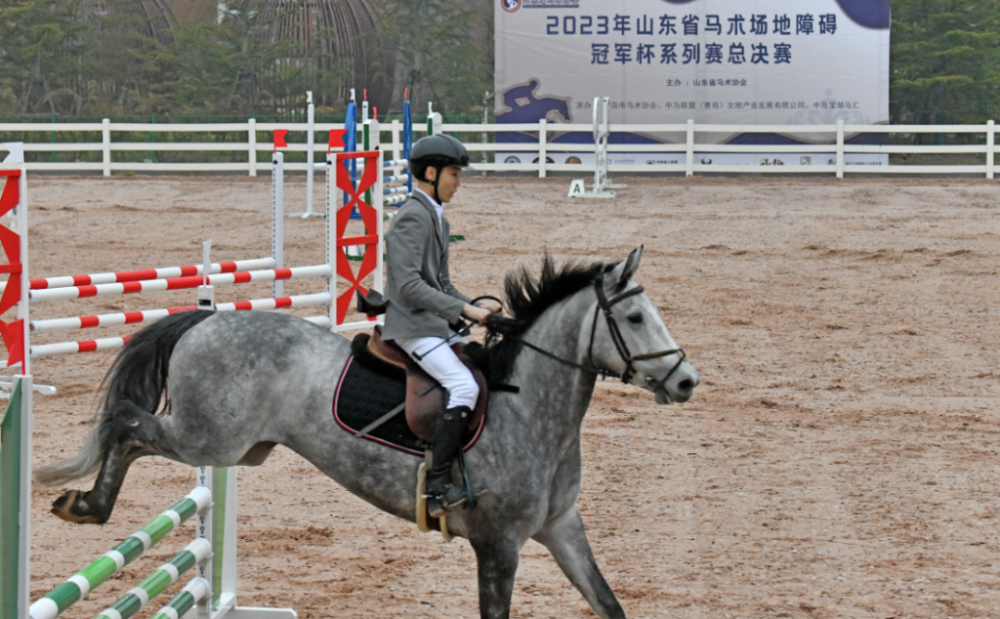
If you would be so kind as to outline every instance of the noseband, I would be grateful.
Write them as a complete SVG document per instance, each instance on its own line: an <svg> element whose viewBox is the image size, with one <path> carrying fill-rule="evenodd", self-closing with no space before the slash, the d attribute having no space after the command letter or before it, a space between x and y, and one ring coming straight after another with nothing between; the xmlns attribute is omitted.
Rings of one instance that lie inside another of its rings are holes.
<svg viewBox="0 0 1000 619"><path fill-rule="evenodd" d="M677 354L679 359L662 380L657 380L648 375L646 382L655 390L661 388L665 390L666 383L686 359L686 353L680 348L636 355L631 354L611 310L613 306L630 297L644 293L644 288L640 285L625 291L609 299L605 294L603 274L595 279L594 284L597 300L592 325L586 364L580 364L557 356L522 339L522 343L529 348L552 359L569 366L604 377L620 378L627 385L637 372L632 362L659 358ZM599 368L593 363L593 349L599 315L603 312L611 338L620 356L626 365L625 371L620 374Z"/></svg>

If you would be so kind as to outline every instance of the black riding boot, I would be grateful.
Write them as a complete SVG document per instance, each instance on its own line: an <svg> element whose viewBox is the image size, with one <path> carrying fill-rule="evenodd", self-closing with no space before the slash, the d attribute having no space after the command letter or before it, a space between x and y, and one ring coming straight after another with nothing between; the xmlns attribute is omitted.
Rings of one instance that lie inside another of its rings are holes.
<svg viewBox="0 0 1000 619"><path fill-rule="evenodd" d="M432 448L433 459L432 467L427 476L426 495L429 513L432 518L444 517L448 511L465 503L469 497L465 488L452 485L452 464L461 451L463 434L471 411L466 405L445 410L437 421ZM473 495L479 497L486 493L482 490L474 488Z"/></svg>

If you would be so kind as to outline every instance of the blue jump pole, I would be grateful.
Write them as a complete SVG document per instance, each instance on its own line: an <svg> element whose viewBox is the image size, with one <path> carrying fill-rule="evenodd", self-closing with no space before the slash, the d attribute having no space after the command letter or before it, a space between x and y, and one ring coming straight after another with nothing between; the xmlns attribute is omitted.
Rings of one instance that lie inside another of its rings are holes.
<svg viewBox="0 0 1000 619"><path fill-rule="evenodd" d="M413 128L412 123L410 101L406 97L403 104L403 158L409 161L413 140ZM407 189L412 195L413 187L412 172L407 181Z"/></svg>
<svg viewBox="0 0 1000 619"><path fill-rule="evenodd" d="M344 137L345 152L357 152L357 104L352 100L348 105L345 126L346 131ZM357 165L355 159L351 159L346 164L350 173L352 185L356 187L357 181ZM361 219L360 214L355 207L350 216L351 219ZM344 193L344 202L346 203L349 199L348 193Z"/></svg>

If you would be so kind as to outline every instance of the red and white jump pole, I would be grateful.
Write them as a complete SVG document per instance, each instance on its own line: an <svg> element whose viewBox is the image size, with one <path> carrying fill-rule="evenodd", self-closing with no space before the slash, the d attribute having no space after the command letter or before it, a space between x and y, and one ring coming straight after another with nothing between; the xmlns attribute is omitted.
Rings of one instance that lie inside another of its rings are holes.
<svg viewBox="0 0 1000 619"><path fill-rule="evenodd" d="M37 321L32 323L32 330L37 324L42 326L35 332L46 332L104 326L113 326L125 324L154 323L174 313L197 309L197 305L185 307L118 314ZM36 358L55 355L111 350L121 348L130 340L132 336L125 336L90 340L64 342L31 346L31 357ZM262 299L243 302L218 304L215 311L268 310L329 304L329 297L325 292L317 295L301 295L305 297L317 297L317 302L296 302L296 297L288 297L277 299ZM329 327L328 317L323 315L303 318L305 320L324 327Z"/></svg>
<svg viewBox="0 0 1000 619"><path fill-rule="evenodd" d="M90 328L119 326L133 324L150 324L178 312L197 309L196 305L181 307L140 311L31 321L30 326L32 333L40 333L86 329ZM329 293L320 293L279 298L271 298L231 303L218 303L215 311L269 310L315 306L327 306L331 299ZM313 317L312 321L319 324L328 323L327 316Z"/></svg>
<svg viewBox="0 0 1000 619"><path fill-rule="evenodd" d="M272 269L210 275L206 278L200 275L174 278L69 287L30 291L30 302L34 304L45 301L69 300L92 297L117 296L147 292L155 292L199 288L207 278L208 285L223 286L252 283L275 282L291 279L329 277L333 271L330 265L319 265L281 269Z"/></svg>
<svg viewBox="0 0 1000 619"><path fill-rule="evenodd" d="M202 275L204 270L203 265L189 265L177 267L165 267L141 270L55 277L30 280L30 290L40 290L67 287L131 282ZM274 268L275 262L273 258L258 259L216 263L211 264L209 274L227 273ZM6 282L0 282L0 293L6 288Z"/></svg>

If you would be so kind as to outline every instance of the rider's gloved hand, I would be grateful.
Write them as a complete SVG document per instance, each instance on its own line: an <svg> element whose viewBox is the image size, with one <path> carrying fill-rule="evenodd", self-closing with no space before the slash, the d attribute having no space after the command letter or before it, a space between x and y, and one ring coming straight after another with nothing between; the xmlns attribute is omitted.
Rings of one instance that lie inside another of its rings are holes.
<svg viewBox="0 0 1000 619"><path fill-rule="evenodd" d="M494 312L489 309L469 304L465 304L462 314L467 318L480 326L485 325L487 318Z"/></svg>

